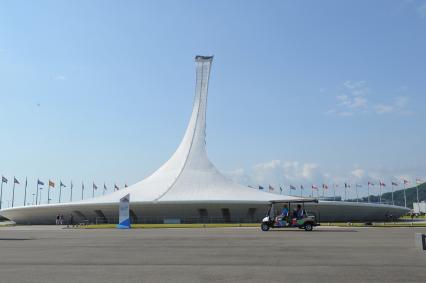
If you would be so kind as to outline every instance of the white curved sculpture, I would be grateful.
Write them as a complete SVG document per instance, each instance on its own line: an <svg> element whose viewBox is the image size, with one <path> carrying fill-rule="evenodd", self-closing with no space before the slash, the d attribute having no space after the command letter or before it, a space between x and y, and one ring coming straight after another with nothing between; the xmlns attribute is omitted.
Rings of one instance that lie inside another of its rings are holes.
<svg viewBox="0 0 426 283"><path fill-rule="evenodd" d="M57 213L72 214L77 218L88 219L103 218L113 223L117 217L118 203L121 198L127 194L131 195L131 207L134 220L149 219L150 222L159 222L168 217L187 219L214 217L218 219L223 218L227 221L256 221L264 216L266 204L271 200L300 199L290 196L273 194L237 184L221 174L210 161L207 156L206 147L206 115L209 78L213 57L201 56L196 56L196 87L194 104L191 117L184 136L178 148L171 158L152 174L143 180L129 187L107 195L71 203L53 204L22 207L1 210L0 215L19 223L30 223L35 224L52 223ZM310 209L322 214L322 219L330 221L365 220L383 219L388 214L398 216L408 212L406 208L386 205L362 204L339 202L322 202Z"/></svg>

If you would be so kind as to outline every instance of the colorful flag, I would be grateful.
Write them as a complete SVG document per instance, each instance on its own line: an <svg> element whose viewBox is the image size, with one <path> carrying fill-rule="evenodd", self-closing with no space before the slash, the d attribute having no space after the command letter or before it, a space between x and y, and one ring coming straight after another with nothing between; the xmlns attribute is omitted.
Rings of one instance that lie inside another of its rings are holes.
<svg viewBox="0 0 426 283"><path fill-rule="evenodd" d="M119 188L115 183L114 185L114 189L119 190Z"/></svg>
<svg viewBox="0 0 426 283"><path fill-rule="evenodd" d="M410 184L410 181L404 179L403 183L404 181L404 185Z"/></svg>
<svg viewBox="0 0 426 283"><path fill-rule="evenodd" d="M60 181L60 187L64 187L65 189L66 185L61 182L63 181Z"/></svg>
<svg viewBox="0 0 426 283"><path fill-rule="evenodd" d="M38 179L37 182L38 185L42 185L43 187L44 183L45 182L43 182Z"/></svg>
<svg viewBox="0 0 426 283"><path fill-rule="evenodd" d="M368 186L374 186L374 183L370 182L368 182Z"/></svg>
<svg viewBox="0 0 426 283"><path fill-rule="evenodd" d="M351 188L350 184L345 183L344 186L345 184L345 188Z"/></svg>
<svg viewBox="0 0 426 283"><path fill-rule="evenodd" d="M53 181L49 180L49 187L55 188L55 183Z"/></svg>
<svg viewBox="0 0 426 283"><path fill-rule="evenodd" d="M291 185L290 186L291 191L292 190L296 190L296 187Z"/></svg>
<svg viewBox="0 0 426 283"><path fill-rule="evenodd" d="M325 184L323 184L322 187L324 189L328 189L328 186Z"/></svg>
<svg viewBox="0 0 426 283"><path fill-rule="evenodd" d="M380 181L379 184L381 187L386 187L386 184L384 182Z"/></svg>
<svg viewBox="0 0 426 283"><path fill-rule="evenodd" d="M270 192L275 190L270 184L269 186L269 190Z"/></svg>
<svg viewBox="0 0 426 283"><path fill-rule="evenodd" d="M300 188L302 190L305 188L303 187L305 186L301 185Z"/></svg>
<svg viewBox="0 0 426 283"><path fill-rule="evenodd" d="M392 186L398 186L398 183L394 182L391 182Z"/></svg>
<svg viewBox="0 0 426 283"><path fill-rule="evenodd" d="M94 184L96 183L93 183L93 189L96 190L97 190L98 187Z"/></svg>
<svg viewBox="0 0 426 283"><path fill-rule="evenodd" d="M316 185L312 185L312 189L317 190L318 190L318 187Z"/></svg>
<svg viewBox="0 0 426 283"><path fill-rule="evenodd" d="M14 176L14 184L20 184L20 183Z"/></svg>
<svg viewBox="0 0 426 283"><path fill-rule="evenodd" d="M416 179L416 184L418 184L419 185L424 183L422 180L418 179Z"/></svg>
<svg viewBox="0 0 426 283"><path fill-rule="evenodd" d="M6 179L3 175L2 177L2 181L3 183L7 183L8 182L7 177Z"/></svg>

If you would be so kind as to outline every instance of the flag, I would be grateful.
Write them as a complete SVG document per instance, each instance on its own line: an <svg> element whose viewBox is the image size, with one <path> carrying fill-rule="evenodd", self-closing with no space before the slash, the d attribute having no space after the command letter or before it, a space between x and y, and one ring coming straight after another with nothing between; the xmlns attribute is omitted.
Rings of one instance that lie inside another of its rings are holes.
<svg viewBox="0 0 426 283"><path fill-rule="evenodd" d="M2 177L2 181L3 183L7 183L8 181L3 175Z"/></svg>
<svg viewBox="0 0 426 283"><path fill-rule="evenodd" d="M300 188L302 190L305 188L303 187L305 186L301 185Z"/></svg>
<svg viewBox="0 0 426 283"><path fill-rule="evenodd" d="M104 185L104 189L106 192L107 188L105 182Z"/></svg>
<svg viewBox="0 0 426 283"><path fill-rule="evenodd" d="M43 187L44 183L45 182L43 182L38 179L37 181L37 185L42 185Z"/></svg>
<svg viewBox="0 0 426 283"><path fill-rule="evenodd" d="M82 181L82 190L84 190L84 183Z"/></svg>
<svg viewBox="0 0 426 283"><path fill-rule="evenodd" d="M119 190L119 188L115 183L114 185L114 189Z"/></svg>
<svg viewBox="0 0 426 283"><path fill-rule="evenodd" d="M374 186L374 183L370 182L368 182L368 186Z"/></svg>
<svg viewBox="0 0 426 283"><path fill-rule="evenodd" d="M98 187L94 184L96 183L93 183L93 189L96 190L97 190Z"/></svg>
<svg viewBox="0 0 426 283"><path fill-rule="evenodd" d="M345 183L344 186L345 184L345 188L351 188L350 184Z"/></svg>
<svg viewBox="0 0 426 283"><path fill-rule="evenodd" d="M129 187L128 186L125 182L125 188Z"/></svg>
<svg viewBox="0 0 426 283"><path fill-rule="evenodd" d="M280 193L284 192L283 191L282 187L280 185Z"/></svg>
<svg viewBox="0 0 426 283"><path fill-rule="evenodd" d="M312 189L317 190L318 190L318 187L316 185L312 185Z"/></svg>
<svg viewBox="0 0 426 283"><path fill-rule="evenodd" d="M60 187L64 187L65 189L66 185L61 182L63 181L60 181Z"/></svg>
<svg viewBox="0 0 426 283"><path fill-rule="evenodd" d="M264 187L263 187L259 185L259 190L264 190Z"/></svg>
<svg viewBox="0 0 426 283"><path fill-rule="evenodd" d="M386 187L386 184L385 183L380 181L379 184L381 187Z"/></svg>
<svg viewBox="0 0 426 283"><path fill-rule="evenodd" d="M20 184L20 183L14 176L14 184Z"/></svg>
<svg viewBox="0 0 426 283"><path fill-rule="evenodd" d="M398 186L398 183L394 182L391 182L392 186Z"/></svg>
<svg viewBox="0 0 426 283"><path fill-rule="evenodd" d="M360 184L356 184L357 189L358 188L361 188L363 186Z"/></svg>
<svg viewBox="0 0 426 283"><path fill-rule="evenodd" d="M328 186L325 184L323 184L322 187L324 189L328 189Z"/></svg>
<svg viewBox="0 0 426 283"><path fill-rule="evenodd" d="M416 179L416 184L418 184L419 185L424 183L422 180L418 179Z"/></svg>
<svg viewBox="0 0 426 283"><path fill-rule="evenodd" d="M269 186L269 190L270 192L275 190L270 184Z"/></svg>
<svg viewBox="0 0 426 283"><path fill-rule="evenodd" d="M50 180L49 181L49 187L55 188L55 183Z"/></svg>
<svg viewBox="0 0 426 283"><path fill-rule="evenodd" d="M404 181L404 185L410 184L410 181L404 179L403 183Z"/></svg>
<svg viewBox="0 0 426 283"><path fill-rule="evenodd" d="M296 190L296 187L291 185L290 186L290 190Z"/></svg>

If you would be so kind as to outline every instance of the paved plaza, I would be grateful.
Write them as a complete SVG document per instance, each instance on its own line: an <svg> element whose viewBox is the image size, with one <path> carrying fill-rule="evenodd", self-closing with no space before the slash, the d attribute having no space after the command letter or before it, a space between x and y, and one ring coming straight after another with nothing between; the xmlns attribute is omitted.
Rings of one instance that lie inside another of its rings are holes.
<svg viewBox="0 0 426 283"><path fill-rule="evenodd" d="M425 282L426 253L416 249L414 243L414 233L426 233L426 228L340 228L320 227L312 232L293 230L262 232L256 228L167 229L97 230L63 229L55 226L0 227L0 282L194 282Z"/></svg>

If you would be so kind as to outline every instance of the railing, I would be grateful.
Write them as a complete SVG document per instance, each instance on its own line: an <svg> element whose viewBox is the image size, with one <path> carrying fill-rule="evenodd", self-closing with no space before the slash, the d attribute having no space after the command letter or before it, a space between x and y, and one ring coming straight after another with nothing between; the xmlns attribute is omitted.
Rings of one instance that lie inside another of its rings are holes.
<svg viewBox="0 0 426 283"><path fill-rule="evenodd" d="M230 219L231 221L228 219L213 217L152 217L146 218L131 219L131 224L163 224L165 219L171 219L180 220L180 224L207 224L230 223L260 223L261 218L250 218ZM108 218L101 217L97 217L92 219L88 219L87 221L92 224L117 224L119 221L118 217L106 217Z"/></svg>

